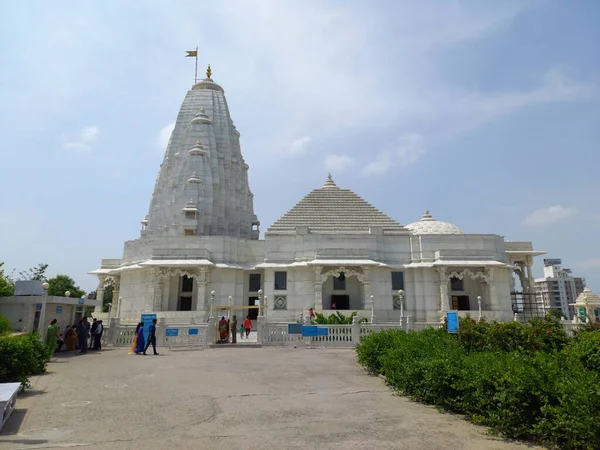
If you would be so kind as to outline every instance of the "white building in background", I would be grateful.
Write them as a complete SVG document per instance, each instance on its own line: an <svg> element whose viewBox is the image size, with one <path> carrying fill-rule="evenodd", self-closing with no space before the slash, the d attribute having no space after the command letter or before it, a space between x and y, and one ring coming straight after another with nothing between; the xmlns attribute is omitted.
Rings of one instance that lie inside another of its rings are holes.
<svg viewBox="0 0 600 450"><path fill-rule="evenodd" d="M155 312L159 317L206 320L212 305L217 315L219 306L254 306L262 292L268 320L295 320L310 308L327 312L338 310L359 311L361 316L369 318L372 307L378 321L398 320L402 308L415 321L439 321L447 310L456 309L477 315L479 302L486 317L509 321L513 314L511 298L516 272L525 291L533 293L532 258L545 252L534 251L530 242L506 242L502 236L491 234L467 234L455 225L434 219L428 211L418 220L405 226L380 211L350 190L337 186L330 175L321 187L314 189L267 229L263 240L259 240L259 221L254 212L254 197L249 187L248 168L240 149L240 135L232 121L222 87L215 83L207 71L207 78L195 83L184 99L160 169L147 216L143 219L140 238L125 242L123 257L116 259L103 259L100 268L91 272L99 277L98 299L102 299L104 288L108 283L113 284L114 313L123 319L138 320L142 312ZM253 319L259 311L250 309Z"/></svg>
<svg viewBox="0 0 600 450"><path fill-rule="evenodd" d="M39 330L41 317L45 315L44 331L52 319L56 319L61 330L67 326L76 323L82 318L86 307L101 308L101 302L87 297L79 298L48 296L43 290L41 281L15 281L15 295L8 297L0 297L0 313L9 319L13 330L22 331L28 331ZM44 305L46 306L45 313L42 313Z"/></svg>
<svg viewBox="0 0 600 450"><path fill-rule="evenodd" d="M574 310L573 305L580 294L584 291L585 283L585 279L580 277L574 277L570 269L560 267L562 264L562 259L544 259L544 277L535 279L535 285L536 301L543 309L560 309L564 318L571 319L574 317Z"/></svg>

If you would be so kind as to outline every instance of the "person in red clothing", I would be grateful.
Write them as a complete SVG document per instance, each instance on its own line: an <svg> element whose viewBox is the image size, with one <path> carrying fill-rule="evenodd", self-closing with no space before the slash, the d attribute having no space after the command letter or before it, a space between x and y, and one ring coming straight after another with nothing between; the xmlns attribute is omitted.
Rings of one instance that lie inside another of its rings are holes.
<svg viewBox="0 0 600 450"><path fill-rule="evenodd" d="M250 332L252 327L252 323L248 315L244 320L243 325L245 330L246 338L248 338Z"/></svg>

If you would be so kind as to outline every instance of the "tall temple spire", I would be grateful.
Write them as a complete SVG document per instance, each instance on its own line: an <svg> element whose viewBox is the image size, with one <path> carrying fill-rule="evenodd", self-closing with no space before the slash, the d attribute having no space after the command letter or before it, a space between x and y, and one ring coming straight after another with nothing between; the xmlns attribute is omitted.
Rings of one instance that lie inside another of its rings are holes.
<svg viewBox="0 0 600 450"><path fill-rule="evenodd" d="M209 65L207 71L208 79L198 81L187 94L180 109L157 179L146 223L141 235L150 237L163 236L227 236L258 240L258 220L254 213L253 198L248 181L248 167L243 158L240 147L239 134L233 124L222 88L211 79L212 72ZM197 212L189 210L193 201Z"/></svg>

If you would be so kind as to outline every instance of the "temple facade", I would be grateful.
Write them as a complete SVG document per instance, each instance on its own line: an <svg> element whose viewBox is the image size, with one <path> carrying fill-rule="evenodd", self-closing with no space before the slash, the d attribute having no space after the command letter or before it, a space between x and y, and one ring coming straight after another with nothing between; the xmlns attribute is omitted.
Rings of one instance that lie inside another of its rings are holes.
<svg viewBox="0 0 600 450"><path fill-rule="evenodd" d="M495 234L467 234L455 225L434 219L427 210L419 220L403 225L380 211L352 191L338 186L329 174L323 185L313 190L266 230L262 241L248 180L248 167L241 152L238 132L231 118L223 89L207 73L207 78L195 83L184 99L159 172L147 216L143 219L140 238L125 242L122 259L102 259L101 267L89 273L98 276L97 298L101 300L106 285L113 284L113 315L122 319L137 318L144 312L155 312L159 317L206 320L211 313L218 315L220 307L262 305L262 309L240 310L254 318L260 313L274 321L296 320L310 308L328 313L358 311L360 316L375 317L377 321L396 321L403 313L418 322L438 322L448 309L476 315L480 309L489 319L511 320L515 309L516 279L521 295L521 308L531 292L534 303L533 257L545 253L534 250L530 242L509 242Z"/></svg>

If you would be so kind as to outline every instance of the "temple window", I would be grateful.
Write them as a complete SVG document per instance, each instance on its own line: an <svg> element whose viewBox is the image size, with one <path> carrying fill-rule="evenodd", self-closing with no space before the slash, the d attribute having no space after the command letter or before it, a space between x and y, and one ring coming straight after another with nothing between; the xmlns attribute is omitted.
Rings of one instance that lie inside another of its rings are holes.
<svg viewBox="0 0 600 450"><path fill-rule="evenodd" d="M274 289L277 290L286 290L287 288L287 272L275 272L274 275L275 280L274 283Z"/></svg>
<svg viewBox="0 0 600 450"><path fill-rule="evenodd" d="M345 275L342 271L342 273L340 273L339 277L333 277L333 289L336 290L345 290L346 288L345 280Z"/></svg>
<svg viewBox="0 0 600 450"><path fill-rule="evenodd" d="M193 278L186 275L185 274L182 278L181 285L181 292L192 292L193 290Z"/></svg>
<svg viewBox="0 0 600 450"><path fill-rule="evenodd" d="M402 272L391 272L392 290L396 291L399 290L404 290L404 273Z"/></svg>
<svg viewBox="0 0 600 450"><path fill-rule="evenodd" d="M460 279L456 277L452 277L450 281L451 285L451 290L454 291L464 291L464 287L463 280Z"/></svg>
<svg viewBox="0 0 600 450"><path fill-rule="evenodd" d="M196 235L196 230L194 229L185 229L184 235L185 234L187 236L192 236Z"/></svg>
<svg viewBox="0 0 600 450"><path fill-rule="evenodd" d="M249 292L258 292L261 288L261 274L255 274L257 273L253 274L249 274Z"/></svg>
<svg viewBox="0 0 600 450"><path fill-rule="evenodd" d="M196 217L196 212L194 211L185 211L185 218L188 219L195 219Z"/></svg>

